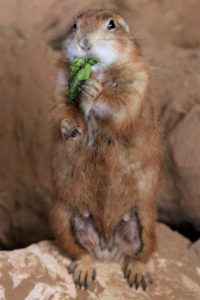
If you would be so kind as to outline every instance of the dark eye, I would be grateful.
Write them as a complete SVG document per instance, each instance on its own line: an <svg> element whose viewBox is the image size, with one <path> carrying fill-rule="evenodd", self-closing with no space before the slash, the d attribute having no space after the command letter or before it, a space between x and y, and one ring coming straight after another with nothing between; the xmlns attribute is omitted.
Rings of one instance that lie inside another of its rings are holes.
<svg viewBox="0 0 200 300"><path fill-rule="evenodd" d="M115 22L112 20L110 20L107 26L108 31L109 30L112 30L116 28Z"/></svg>
<svg viewBox="0 0 200 300"><path fill-rule="evenodd" d="M77 28L77 26L76 22L75 22L72 27L72 29L74 32Z"/></svg>

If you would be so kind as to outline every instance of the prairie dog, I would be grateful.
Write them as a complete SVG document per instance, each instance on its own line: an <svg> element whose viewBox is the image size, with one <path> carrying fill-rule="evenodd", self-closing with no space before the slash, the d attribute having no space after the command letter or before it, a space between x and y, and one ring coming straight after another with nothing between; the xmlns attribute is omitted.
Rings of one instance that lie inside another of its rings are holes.
<svg viewBox="0 0 200 300"><path fill-rule="evenodd" d="M52 223L56 238L63 252L73 260L69 269L77 286L88 287L96 277L95 260L103 259L119 261L129 285L145 289L151 281L147 264L155 248L156 201L158 194L161 176L161 158L159 128L156 109L148 96L149 73L137 42L132 36L128 26L118 13L108 10L88 10L77 16L64 42L62 58L59 64L58 77L52 111L52 175L55 188L55 201L51 215ZM74 57L94 56L101 62L92 67L92 76L83 84L78 106L68 104L68 81L70 77L70 71L69 67Z"/></svg>

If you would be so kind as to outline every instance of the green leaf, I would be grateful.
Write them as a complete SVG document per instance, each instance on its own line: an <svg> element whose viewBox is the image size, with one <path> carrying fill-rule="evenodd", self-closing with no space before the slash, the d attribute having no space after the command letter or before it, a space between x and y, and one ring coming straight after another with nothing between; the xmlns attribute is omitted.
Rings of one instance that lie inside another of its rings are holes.
<svg viewBox="0 0 200 300"><path fill-rule="evenodd" d="M80 82L81 81L89 79L91 72L91 67L96 64L100 62L97 58L91 57L76 57L73 61L70 67L72 76L71 80L69 82L69 103L74 104L78 102L78 97L81 91L81 87Z"/></svg>

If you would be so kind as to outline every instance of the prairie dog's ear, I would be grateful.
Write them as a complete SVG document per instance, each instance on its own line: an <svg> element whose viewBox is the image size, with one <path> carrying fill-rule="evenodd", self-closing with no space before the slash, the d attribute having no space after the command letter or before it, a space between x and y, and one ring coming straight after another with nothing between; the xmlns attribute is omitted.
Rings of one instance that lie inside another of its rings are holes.
<svg viewBox="0 0 200 300"><path fill-rule="evenodd" d="M128 32L130 32L129 26L127 24L121 17L118 21L119 24Z"/></svg>

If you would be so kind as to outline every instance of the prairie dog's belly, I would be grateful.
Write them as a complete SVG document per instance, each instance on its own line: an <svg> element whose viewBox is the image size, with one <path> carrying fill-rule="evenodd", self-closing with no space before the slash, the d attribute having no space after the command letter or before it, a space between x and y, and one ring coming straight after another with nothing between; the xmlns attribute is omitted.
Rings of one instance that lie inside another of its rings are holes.
<svg viewBox="0 0 200 300"><path fill-rule="evenodd" d="M96 224L95 220L90 212L86 210L81 214L76 214L72 217L71 221L75 238L79 243L84 248L94 257L99 260L107 260L118 261L123 258L124 255L136 255L140 250L142 246L141 237L140 221L138 215L137 207L133 207L121 216L117 223L112 230L110 235L105 238L101 231L97 230Z"/></svg>
<svg viewBox="0 0 200 300"><path fill-rule="evenodd" d="M79 145L67 144L65 150L66 154L64 167L61 163L60 167L64 172L64 177L61 171L62 180L58 178L57 180L65 182L63 185L65 189L65 193L70 199L84 202L88 202L88 198L95 198L98 194L98 199L103 198L105 202L107 198L111 198L116 200L126 197L128 203L135 191L134 180L134 173L131 169L129 159L127 156L126 149L117 142L115 141L96 140L97 144L90 145L81 141ZM82 138L86 140L86 137Z"/></svg>

